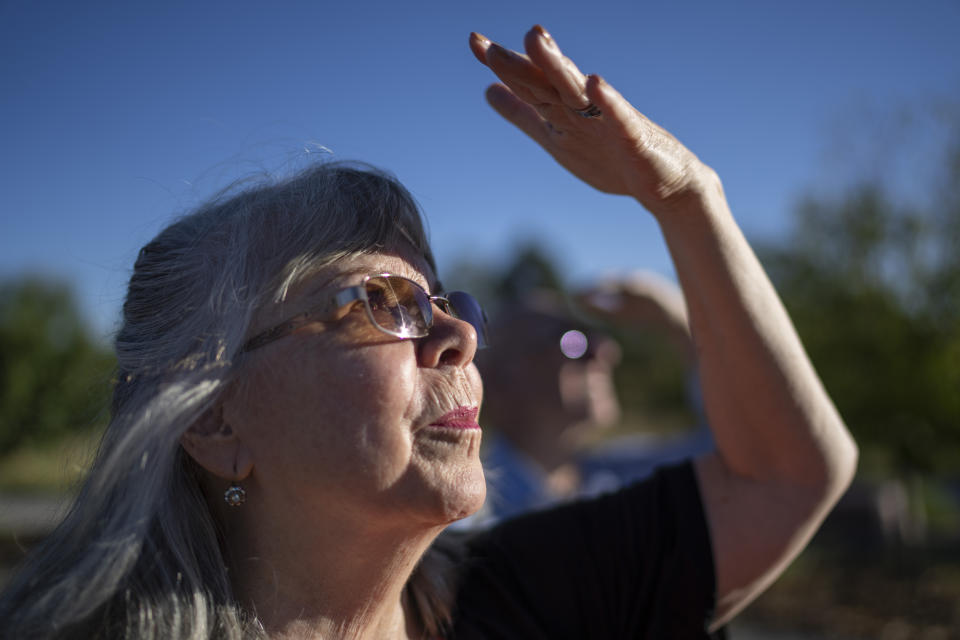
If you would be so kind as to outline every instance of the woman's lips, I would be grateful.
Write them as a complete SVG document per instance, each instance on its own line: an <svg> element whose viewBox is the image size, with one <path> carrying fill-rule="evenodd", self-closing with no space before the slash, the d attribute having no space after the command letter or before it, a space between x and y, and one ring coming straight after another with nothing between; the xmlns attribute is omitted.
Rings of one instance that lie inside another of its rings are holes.
<svg viewBox="0 0 960 640"><path fill-rule="evenodd" d="M478 407L467 407L459 407L451 411L430 423L430 427L443 427L461 429L480 429L477 419L479 411Z"/></svg>

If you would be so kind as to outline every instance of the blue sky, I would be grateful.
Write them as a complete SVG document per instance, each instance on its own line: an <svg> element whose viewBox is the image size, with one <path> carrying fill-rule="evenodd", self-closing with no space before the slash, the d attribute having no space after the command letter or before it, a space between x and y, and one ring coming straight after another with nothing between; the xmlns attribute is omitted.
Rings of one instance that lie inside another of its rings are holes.
<svg viewBox="0 0 960 640"><path fill-rule="evenodd" d="M572 281L586 282L602 273L640 267L673 274L662 240L648 214L626 198L602 195L579 183L485 105L482 92L493 76L472 58L466 43L472 29L516 49L528 27L541 22L584 71L600 73L649 116L666 127L720 173L735 213L750 238L784 235L797 197L813 188L857 176L859 162L878 161L872 150L856 159L850 131L892 107L960 97L960 3L955 1L659 2L362 2L56 2L0 0L0 278L36 271L63 276L75 283L85 311L103 336L115 326L129 269L139 249L173 216L188 210L237 178L265 171L282 173L330 150L336 158L364 160L392 171L411 189L426 211L441 269L462 259L499 260L522 239L538 239L562 259ZM908 185L921 167L907 164L902 179Z"/></svg>

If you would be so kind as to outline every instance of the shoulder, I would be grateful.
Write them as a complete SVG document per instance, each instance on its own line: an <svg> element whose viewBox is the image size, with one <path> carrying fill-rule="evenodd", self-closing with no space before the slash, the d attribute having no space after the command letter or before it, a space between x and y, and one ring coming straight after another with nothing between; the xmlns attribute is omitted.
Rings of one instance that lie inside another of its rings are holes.
<svg viewBox="0 0 960 640"><path fill-rule="evenodd" d="M467 539L457 599L457 628L481 629L484 637L584 637L706 637L704 629L713 612L715 583L710 543L693 468L687 463L660 470L647 479L613 493L514 518ZM687 626L699 635L685 635L676 626Z"/></svg>

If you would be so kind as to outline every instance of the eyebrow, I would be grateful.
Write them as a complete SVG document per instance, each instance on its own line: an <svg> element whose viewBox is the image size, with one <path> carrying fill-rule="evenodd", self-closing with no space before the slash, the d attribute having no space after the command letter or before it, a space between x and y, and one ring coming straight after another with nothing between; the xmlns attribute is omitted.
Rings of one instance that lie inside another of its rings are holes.
<svg viewBox="0 0 960 640"><path fill-rule="evenodd" d="M428 295L438 295L442 294L444 290L440 280L435 280L431 285L431 281L425 277L423 273L415 269L405 269L400 272L382 267L378 267L372 271L366 270L356 270L356 272L366 275L376 275L384 273L409 279L424 288Z"/></svg>
<svg viewBox="0 0 960 640"><path fill-rule="evenodd" d="M365 276L369 273L368 269L358 267L353 269L336 273L318 283L311 284L300 296L308 300L317 296L326 289L330 288L333 282L338 279L345 277L351 277L359 275ZM343 285L347 287L352 285Z"/></svg>

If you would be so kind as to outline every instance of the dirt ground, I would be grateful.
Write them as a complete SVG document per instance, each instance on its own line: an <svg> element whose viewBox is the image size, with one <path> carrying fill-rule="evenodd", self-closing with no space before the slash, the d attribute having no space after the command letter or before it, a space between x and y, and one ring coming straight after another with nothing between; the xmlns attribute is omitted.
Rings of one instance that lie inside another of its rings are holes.
<svg viewBox="0 0 960 640"><path fill-rule="evenodd" d="M815 544L802 555L775 584L740 616L741 622L753 628L800 632L815 638L838 640L960 640L960 545L955 541L938 541L915 547L879 548Z"/></svg>

